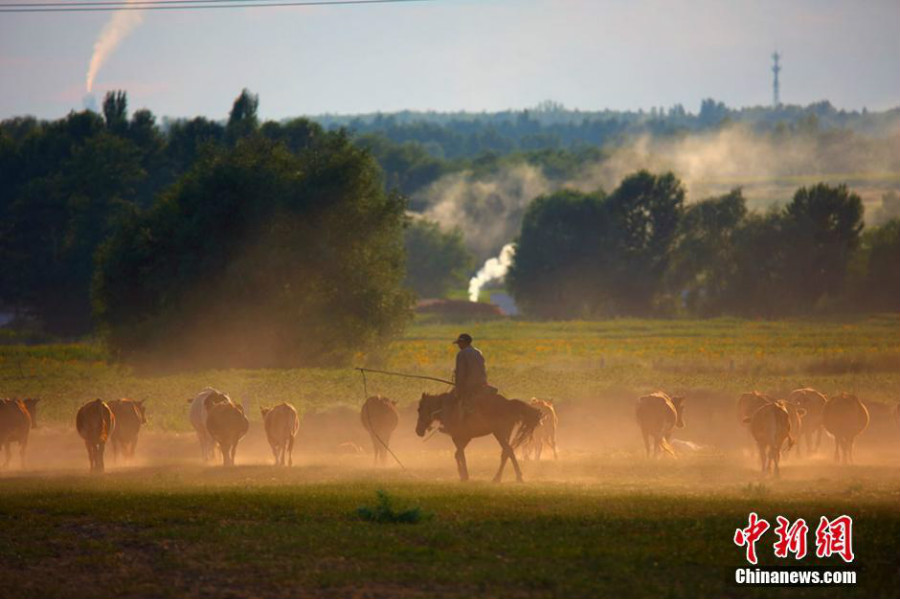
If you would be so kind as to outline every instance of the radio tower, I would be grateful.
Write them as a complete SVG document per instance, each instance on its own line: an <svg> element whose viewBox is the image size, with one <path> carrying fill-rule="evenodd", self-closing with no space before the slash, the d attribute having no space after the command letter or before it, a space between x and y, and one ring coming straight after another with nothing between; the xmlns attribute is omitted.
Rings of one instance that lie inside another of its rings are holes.
<svg viewBox="0 0 900 599"><path fill-rule="evenodd" d="M772 55L773 61L772 71L774 76L773 81L773 107L776 108L780 106L780 93L779 74L782 68L779 63L780 55L777 51Z"/></svg>

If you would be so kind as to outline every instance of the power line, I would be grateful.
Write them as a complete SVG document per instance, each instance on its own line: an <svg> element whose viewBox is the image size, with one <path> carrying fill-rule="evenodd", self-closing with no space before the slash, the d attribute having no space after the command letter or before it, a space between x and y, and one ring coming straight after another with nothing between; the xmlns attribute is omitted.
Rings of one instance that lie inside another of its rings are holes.
<svg viewBox="0 0 900 599"><path fill-rule="evenodd" d="M248 8L310 6L342 6L349 5L358 6L372 4L399 4L433 2L437 0L303 0L281 1L259 0L137 0L133 2L96 0L98 1L74 2L15 3L0 3L0 13L39 13L62 12L100 12L154 10L184 10L230 8Z"/></svg>

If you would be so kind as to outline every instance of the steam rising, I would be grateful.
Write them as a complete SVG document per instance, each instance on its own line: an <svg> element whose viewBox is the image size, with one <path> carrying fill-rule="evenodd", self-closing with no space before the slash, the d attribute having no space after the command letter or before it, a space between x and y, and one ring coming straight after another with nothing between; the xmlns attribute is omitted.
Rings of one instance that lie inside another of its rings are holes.
<svg viewBox="0 0 900 599"><path fill-rule="evenodd" d="M95 43L86 79L86 89L88 93L92 92L94 81L99 70L125 37L143 21L143 11L127 10L114 12L104 27ZM126 0L130 5L137 0Z"/></svg>
<svg viewBox="0 0 900 599"><path fill-rule="evenodd" d="M466 234L467 244L479 260L495 255L500 246L517 235L525 209L534 198L566 187L590 192L600 187L610 192L629 174L641 169L657 172L673 171L685 185L688 201L697 201L742 186L750 208L762 209L776 202L787 203L797 188L821 181L832 183L846 182L868 203L878 203L885 192L899 187L900 158L892 147L900 133L893 126L881 140L850 134L839 140L825 143L816 135L791 134L782 136L755 133L740 124L713 132L661 139L646 135L616 149L603 161L587 165L567 179L548 178L540 167L519 163L487 175L477 176L471 172L454 173L443 177L418 194L420 200L429 206L424 215L448 227L460 227Z"/></svg>
<svg viewBox="0 0 900 599"><path fill-rule="evenodd" d="M490 281L503 278L507 273L515 253L515 245L512 243L508 243L502 249L498 257L488 259L483 266L470 281L469 286L469 298L471 302L477 302L482 287Z"/></svg>

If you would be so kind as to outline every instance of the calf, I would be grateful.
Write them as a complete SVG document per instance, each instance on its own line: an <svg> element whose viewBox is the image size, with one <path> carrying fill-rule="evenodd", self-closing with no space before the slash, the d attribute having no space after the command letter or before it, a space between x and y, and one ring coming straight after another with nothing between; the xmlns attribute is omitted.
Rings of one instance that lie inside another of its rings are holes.
<svg viewBox="0 0 900 599"><path fill-rule="evenodd" d="M542 413L542 417L541 422L533 432L531 440L523 445L523 457L528 460L533 454L535 459L540 461L543 447L545 444L552 449L554 459L558 459L556 439L556 432L558 425L558 417L553 404L552 400L544 400L532 398L531 402L532 406L538 408Z"/></svg>
<svg viewBox="0 0 900 599"><path fill-rule="evenodd" d="M116 460L120 451L126 460L133 459L141 426L147 422L143 400L139 401L123 398L107 403L115 416L116 426L112 433L111 438L114 459Z"/></svg>
<svg viewBox="0 0 900 599"><path fill-rule="evenodd" d="M834 460L843 463L853 463L853 446L856 437L866 429L869 423L869 412L863 403L854 395L842 393L829 399L823 409L823 422L825 429L835 438L835 447Z"/></svg>
<svg viewBox="0 0 900 599"><path fill-rule="evenodd" d="M673 428L683 428L683 397L677 397L671 398L660 390L651 394L639 398L636 407L636 416L643 438L648 458L652 447L653 455L658 456L664 451L674 457L675 454L669 442Z"/></svg>
<svg viewBox="0 0 900 599"><path fill-rule="evenodd" d="M823 432L823 413L827 398L821 393L809 387L792 391L788 397L788 402L803 408L806 412L802 422L802 426L797 434L798 440L801 435L806 439L806 447L808 455L817 452L821 444ZM798 452L800 446L798 442Z"/></svg>
<svg viewBox="0 0 900 599"><path fill-rule="evenodd" d="M285 465L285 454L287 457L287 465L292 467L292 453L295 437L299 428L299 419L296 409L290 404L284 402L272 408L261 408L267 439L272 449L276 465Z"/></svg>
<svg viewBox="0 0 900 599"><path fill-rule="evenodd" d="M39 399L0 399L0 443L5 449L5 457L4 468L9 465L11 458L11 444L15 442L19 443L19 449L21 465L24 470L25 464L25 457L31 428L36 428L36 406Z"/></svg>
<svg viewBox="0 0 900 599"><path fill-rule="evenodd" d="M76 429L84 441L88 452L91 472L102 473L104 469L104 455L105 445L115 428L115 417L108 405L99 398L83 405L77 412L76 421Z"/></svg>
<svg viewBox="0 0 900 599"><path fill-rule="evenodd" d="M792 430L792 418L784 401L777 401L773 403L766 403L756 410L752 416L746 418L743 422L749 425L750 431L757 444L761 465L761 469L764 474L774 469L775 476L780 478L780 459L783 450L788 450L794 445L795 441ZM806 412L803 408L796 408L796 417L799 421Z"/></svg>
<svg viewBox="0 0 900 599"><path fill-rule="evenodd" d="M214 393L206 396L205 405L207 414L206 427L210 436L219 447L222 453L224 466L233 466L238 443L249 430L249 422L244 413L243 406L236 405L224 394Z"/></svg>
<svg viewBox="0 0 900 599"><path fill-rule="evenodd" d="M211 387L207 387L194 397L187 400L187 403L190 404L189 415L190 422L197 435L201 450L201 454L204 461L208 461L215 458L215 442L210 435L206 425L207 417L206 398L212 395L228 397Z"/></svg>
<svg viewBox="0 0 900 599"><path fill-rule="evenodd" d="M369 434L373 445L374 455L374 464L386 463L390 441L393 431L398 427L399 417L396 407L396 402L379 395L369 397L361 408L360 418L362 425Z"/></svg>

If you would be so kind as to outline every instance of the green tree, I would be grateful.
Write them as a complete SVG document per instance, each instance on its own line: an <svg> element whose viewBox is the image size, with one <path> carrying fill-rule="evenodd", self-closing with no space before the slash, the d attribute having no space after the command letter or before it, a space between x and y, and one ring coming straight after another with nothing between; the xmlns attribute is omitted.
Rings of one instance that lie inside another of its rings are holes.
<svg viewBox="0 0 900 599"><path fill-rule="evenodd" d="M109 91L105 96L102 108L107 129L112 132L120 135L125 133L128 127L127 106L127 95L125 91Z"/></svg>
<svg viewBox="0 0 900 599"><path fill-rule="evenodd" d="M226 128L226 136L231 143L235 143L239 139L246 137L257 131L259 124L257 115L259 102L258 96L251 93L245 88L235 100L229 115L228 122Z"/></svg>
<svg viewBox="0 0 900 599"><path fill-rule="evenodd" d="M506 278L507 286L524 312L538 317L560 319L603 315L607 307L603 266L607 259L603 251L603 243L608 226L605 202L606 197L601 189L591 194L570 190L563 190L553 194L535 199L529 206L524 216L521 231L517 241L515 257Z"/></svg>
<svg viewBox="0 0 900 599"><path fill-rule="evenodd" d="M860 251L865 261L865 276L859 289L852 290L857 310L900 311L900 220L893 219L881 226L866 230L862 237Z"/></svg>
<svg viewBox="0 0 900 599"><path fill-rule="evenodd" d="M295 155L284 146L261 138L247 140L227 152L206 156L147 212L128 221L100 250L94 288L95 309L112 348L124 359L158 359L170 366L280 366L345 364L358 352L377 347L398 333L409 316L410 294L402 289L404 201L384 192L376 162L364 151L355 147L341 134L328 134L310 151Z"/></svg>
<svg viewBox="0 0 900 599"><path fill-rule="evenodd" d="M684 306L690 314L702 316L710 316L720 313L725 307L723 303L734 271L735 253L733 236L747 214L746 204L740 189L735 189L726 195L697 202L686 207L680 220L672 251L672 258L667 274L668 285L672 292L683 298Z"/></svg>
<svg viewBox="0 0 900 599"><path fill-rule="evenodd" d="M788 245L785 264L785 280L787 284L783 291L789 295L797 310L806 310L825 296L835 298L842 294L849 258L858 245L862 228L863 205L859 196L849 191L846 185L831 186L820 183L810 187L800 188L795 194L793 200L785 209L785 231L781 243Z"/></svg>
<svg viewBox="0 0 900 599"><path fill-rule="evenodd" d="M405 232L405 245L407 257L407 270L405 284L423 298L436 298L443 297L453 288L459 288L466 284L472 272L473 258L470 252L466 249L462 233L458 228L443 232L438 223L421 218L411 221Z"/></svg>
<svg viewBox="0 0 900 599"><path fill-rule="evenodd" d="M680 181L671 173L656 175L643 170L625 178L606 202L609 215L609 229L603 245L607 257L609 294L616 300L616 313L643 316L653 313L664 290L664 276L667 270L684 200L684 191Z"/></svg>

